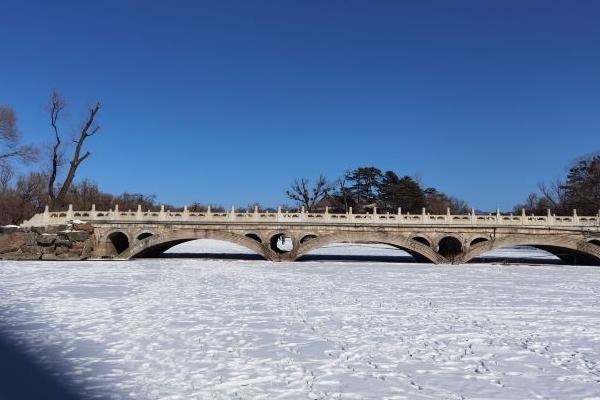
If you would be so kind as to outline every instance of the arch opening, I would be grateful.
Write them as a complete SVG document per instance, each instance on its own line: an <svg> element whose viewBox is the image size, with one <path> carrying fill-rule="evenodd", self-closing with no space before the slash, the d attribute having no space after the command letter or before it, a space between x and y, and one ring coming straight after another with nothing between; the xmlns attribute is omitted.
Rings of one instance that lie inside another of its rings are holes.
<svg viewBox="0 0 600 400"><path fill-rule="evenodd" d="M229 259L252 260L264 260L264 257L248 247L230 241L218 239L198 238L178 238L157 243L145 248L132 256L135 258L188 258L211 259Z"/></svg>
<svg viewBox="0 0 600 400"><path fill-rule="evenodd" d="M548 251L537 246L521 245L512 246L508 245L487 251L479 255L468 261L470 263L495 263L510 264L514 263L523 264L560 264L561 262L560 258Z"/></svg>
<svg viewBox="0 0 600 400"><path fill-rule="evenodd" d="M416 236L411 239L413 240L420 243L425 245L427 246L431 246L431 244L429 240L424 237L418 236Z"/></svg>
<svg viewBox="0 0 600 400"><path fill-rule="evenodd" d="M600 265L600 258L592 256L593 255L581 251L563 247L546 245L535 245L536 248L546 251L550 253L561 260L563 264L570 265Z"/></svg>
<svg viewBox="0 0 600 400"><path fill-rule="evenodd" d="M341 241L325 244L324 246L315 248L303 254L297 261L344 261L367 262L392 262L401 263L430 262L420 255L413 253L408 249L386 243L376 242L348 242Z"/></svg>
<svg viewBox="0 0 600 400"><path fill-rule="evenodd" d="M300 241L301 244L303 244L309 241L317 238L317 236L316 235L308 234L310 235L305 235Z"/></svg>
<svg viewBox="0 0 600 400"><path fill-rule="evenodd" d="M270 240L270 249L279 254L288 253L293 250L293 243L291 238L284 233L279 233L272 236Z"/></svg>
<svg viewBox="0 0 600 400"><path fill-rule="evenodd" d="M476 238L474 239L470 242L470 246L473 246L479 243L481 243L489 241L487 238L479 237L481 238Z"/></svg>
<svg viewBox="0 0 600 400"><path fill-rule="evenodd" d="M595 244L593 245L600 246L600 239L593 239L587 242L593 244Z"/></svg>
<svg viewBox="0 0 600 400"><path fill-rule="evenodd" d="M109 249L109 253L114 255L118 255L122 253L129 248L129 239L127 235L120 231L116 231L108 235L107 240L107 245Z"/></svg>
<svg viewBox="0 0 600 400"><path fill-rule="evenodd" d="M443 238L439 241L438 250L439 254L447 258L448 260L453 261L462 251L462 244L459 239L452 236L448 236Z"/></svg>
<svg viewBox="0 0 600 400"><path fill-rule="evenodd" d="M143 240L149 237L153 236L153 234L149 232L143 232L137 236L137 240Z"/></svg>
<svg viewBox="0 0 600 400"><path fill-rule="evenodd" d="M262 243L262 239L257 235L253 233L249 233L245 235L245 236L258 242L258 243Z"/></svg>

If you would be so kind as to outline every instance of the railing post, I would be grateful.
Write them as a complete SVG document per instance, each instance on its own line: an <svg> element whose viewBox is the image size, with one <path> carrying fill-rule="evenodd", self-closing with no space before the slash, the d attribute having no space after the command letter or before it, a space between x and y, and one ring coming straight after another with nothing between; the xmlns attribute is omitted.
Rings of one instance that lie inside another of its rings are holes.
<svg viewBox="0 0 600 400"><path fill-rule="evenodd" d="M276 219L278 222L282 222L283 219L282 214L281 206L278 206L277 210L277 214Z"/></svg>
<svg viewBox="0 0 600 400"><path fill-rule="evenodd" d="M235 220L235 207L232 205L229 218L231 220Z"/></svg>
<svg viewBox="0 0 600 400"><path fill-rule="evenodd" d="M43 216L42 220L45 225L48 225L50 220L49 210L49 206L47 204L44 209Z"/></svg>
<svg viewBox="0 0 600 400"><path fill-rule="evenodd" d="M69 204L68 206L68 210L66 214L67 214L67 220L72 220L73 218L74 213L73 212L73 208L72 204Z"/></svg>
<svg viewBox="0 0 600 400"><path fill-rule="evenodd" d="M113 217L114 220L118 220L119 218L119 208L118 204L115 204L115 206Z"/></svg>
<svg viewBox="0 0 600 400"><path fill-rule="evenodd" d="M426 208L424 207L422 207L421 222L425 223L426 221Z"/></svg>
<svg viewBox="0 0 600 400"><path fill-rule="evenodd" d="M305 221L306 221L305 207L303 206L301 206L300 216L300 220L304 222Z"/></svg>
<svg viewBox="0 0 600 400"><path fill-rule="evenodd" d="M476 219L475 218L475 212L474 208L471 208L470 218L471 224L475 224Z"/></svg>
<svg viewBox="0 0 600 400"><path fill-rule="evenodd" d="M329 208L327 205L325 208L325 213L324 211L325 216L325 220L328 221L330 220L329 209Z"/></svg>
<svg viewBox="0 0 600 400"><path fill-rule="evenodd" d="M526 213L524 208L522 208L521 211L521 224L524 225L525 225L526 217Z"/></svg>
<svg viewBox="0 0 600 400"><path fill-rule="evenodd" d="M500 210L498 207L496 210L496 224L499 224L501 220L500 217Z"/></svg>
<svg viewBox="0 0 600 400"><path fill-rule="evenodd" d="M166 218L164 205L161 205L160 208L159 216L159 220L165 220L165 218Z"/></svg>
<svg viewBox="0 0 600 400"><path fill-rule="evenodd" d="M259 218L259 212L258 207L259 206L255 205L253 215L254 220L258 220Z"/></svg>
<svg viewBox="0 0 600 400"><path fill-rule="evenodd" d="M574 224L578 224L579 223L579 219L577 214L577 210L575 209L573 209L573 220Z"/></svg>
<svg viewBox="0 0 600 400"><path fill-rule="evenodd" d="M95 220L96 218L96 209L95 204L92 204L90 214L90 219Z"/></svg>
<svg viewBox="0 0 600 400"><path fill-rule="evenodd" d="M547 210L547 225L553 225L552 214L551 215L551 210L549 207Z"/></svg>
<svg viewBox="0 0 600 400"><path fill-rule="evenodd" d="M447 207L446 215L445 220L446 223L450 223L451 219L451 212L450 207Z"/></svg>
<svg viewBox="0 0 600 400"><path fill-rule="evenodd" d="M185 205L183 211L182 215L182 219L185 221L188 221L189 219L189 211L187 205Z"/></svg>
<svg viewBox="0 0 600 400"><path fill-rule="evenodd" d="M212 220L212 215L211 206L209 205L207 206L207 210L206 214L207 220Z"/></svg>

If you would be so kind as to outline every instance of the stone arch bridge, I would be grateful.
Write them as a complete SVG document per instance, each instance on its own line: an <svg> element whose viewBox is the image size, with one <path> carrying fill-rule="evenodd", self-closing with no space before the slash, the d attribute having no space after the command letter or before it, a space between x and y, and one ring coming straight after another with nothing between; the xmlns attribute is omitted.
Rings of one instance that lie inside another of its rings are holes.
<svg viewBox="0 0 600 400"><path fill-rule="evenodd" d="M422 214L391 213L347 214L292 212L237 212L233 209L229 212L192 212L186 208L182 211L166 211L163 207L158 211L120 211L117 206L114 210L104 211L91 210L75 212L70 205L68 211L38 213L22 226L43 226L65 224L74 221L88 222L93 228L93 247L92 258L123 260L142 257L153 257L178 244L195 239L218 239L241 245L272 261L294 261L310 251L332 243L381 243L405 250L419 262L444 263L465 263L486 252L507 246L528 245L545 250L557 256L567 263L594 265L600 265L600 216L578 216L575 211L570 216L542 215L502 215L498 212L487 215L477 215L473 212L465 215L430 215L423 210ZM278 243L282 237L291 240L293 249L281 249Z"/></svg>

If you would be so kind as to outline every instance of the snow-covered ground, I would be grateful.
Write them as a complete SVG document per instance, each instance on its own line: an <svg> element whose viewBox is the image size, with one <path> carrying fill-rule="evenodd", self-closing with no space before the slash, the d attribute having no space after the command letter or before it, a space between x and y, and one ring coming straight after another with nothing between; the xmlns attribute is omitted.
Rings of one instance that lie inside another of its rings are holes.
<svg viewBox="0 0 600 400"><path fill-rule="evenodd" d="M62 379L81 383L86 390L115 398L158 399L362 399L600 399L600 268L550 265L542 266L468 264L463 266L368 262L318 261L295 263L272 263L254 260L206 260L172 258L123 262L0 262L0 318L15 340L20 340L47 365L66 364ZM245 249L210 241L198 241L181 245L173 251L188 253L195 251L245 253ZM376 245L335 247L318 252L387 255L392 250Z"/></svg>

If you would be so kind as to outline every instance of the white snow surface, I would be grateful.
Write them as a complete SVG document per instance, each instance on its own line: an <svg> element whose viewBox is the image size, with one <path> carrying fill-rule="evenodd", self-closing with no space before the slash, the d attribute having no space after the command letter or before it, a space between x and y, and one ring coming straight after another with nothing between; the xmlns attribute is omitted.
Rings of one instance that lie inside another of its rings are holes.
<svg viewBox="0 0 600 400"><path fill-rule="evenodd" d="M323 261L292 263L174 258L137 260L128 262L0 262L0 318L5 329L49 366L67 362L61 378L80 383L85 389L113 399L572 399L600 399L600 267L563 266L491 265L436 266L425 264ZM245 249L215 241L197 241L180 245L173 251L192 251L243 253ZM338 247L329 251L379 254L388 250L379 245Z"/></svg>

